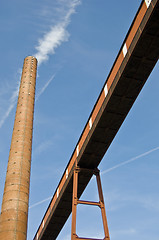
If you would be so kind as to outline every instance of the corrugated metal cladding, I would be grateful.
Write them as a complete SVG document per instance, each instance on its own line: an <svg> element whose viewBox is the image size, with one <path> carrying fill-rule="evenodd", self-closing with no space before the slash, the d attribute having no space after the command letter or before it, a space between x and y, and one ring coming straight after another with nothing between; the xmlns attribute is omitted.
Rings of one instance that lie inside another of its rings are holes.
<svg viewBox="0 0 159 240"><path fill-rule="evenodd" d="M23 68L20 87L16 113L13 132L10 151L7 170L1 213L0 218L0 239L3 240L15 239L26 240L27 232L28 205L29 196L30 174L31 158L32 140L33 118L34 106L35 88L37 61L34 57L29 56L25 58Z"/></svg>
<svg viewBox="0 0 159 240"><path fill-rule="evenodd" d="M34 238L35 239L47 240L51 239L52 240L56 239L70 214L72 209L72 178L76 160L78 165L83 168L96 168L99 164L114 138L137 97L155 65L159 57L159 0L145 1L143 0L125 39L108 77L93 109L70 160L66 168L68 177L66 179L66 171L65 171L57 188L59 192L58 199L57 196L57 190L56 190L39 228ZM92 175L79 173L78 198L79 198L90 180Z"/></svg>

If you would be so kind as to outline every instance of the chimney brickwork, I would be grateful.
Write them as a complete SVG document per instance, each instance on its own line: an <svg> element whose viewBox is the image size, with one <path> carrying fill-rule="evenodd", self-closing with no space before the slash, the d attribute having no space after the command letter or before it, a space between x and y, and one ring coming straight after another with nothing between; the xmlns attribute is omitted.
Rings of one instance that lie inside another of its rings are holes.
<svg viewBox="0 0 159 240"><path fill-rule="evenodd" d="M36 79L37 59L31 56L29 56L24 59L24 62L20 86L18 100L16 113L9 157L4 191L1 211L0 220L0 239L7 240L26 240L27 236L28 207L29 196L30 176L31 161L32 143L33 119L34 108L35 88Z"/></svg>

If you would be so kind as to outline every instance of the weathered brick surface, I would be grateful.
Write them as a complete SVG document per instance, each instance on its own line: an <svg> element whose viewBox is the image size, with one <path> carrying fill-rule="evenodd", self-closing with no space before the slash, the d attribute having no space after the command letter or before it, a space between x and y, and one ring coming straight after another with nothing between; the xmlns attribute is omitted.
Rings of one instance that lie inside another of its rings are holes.
<svg viewBox="0 0 159 240"><path fill-rule="evenodd" d="M26 240L27 232L28 201L29 199L30 172L31 162L32 137L33 121L35 91L37 61L34 57L30 56L24 59L23 71L22 74L16 113L13 132L9 157L3 199L0 218L0 239L7 240Z"/></svg>

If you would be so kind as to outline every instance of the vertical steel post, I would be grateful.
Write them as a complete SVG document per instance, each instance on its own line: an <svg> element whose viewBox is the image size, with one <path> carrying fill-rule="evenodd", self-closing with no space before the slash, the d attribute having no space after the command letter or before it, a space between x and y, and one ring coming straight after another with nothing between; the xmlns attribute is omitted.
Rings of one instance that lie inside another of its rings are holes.
<svg viewBox="0 0 159 240"><path fill-rule="evenodd" d="M105 239L108 238L106 239L110 239L108 227L106 215L106 212L105 207L103 194L102 189L101 181L99 171L96 173L96 177L98 189L100 204L101 211L103 223L103 226L105 235Z"/></svg>
<svg viewBox="0 0 159 240"><path fill-rule="evenodd" d="M76 233L76 220L77 206L78 204L82 204L96 206L100 207L101 211L103 224L104 232L105 236L103 240L111 240L110 239L108 227L105 207L103 194L102 189L101 181L99 171L98 169L84 169L77 167L77 162L76 164L73 176L73 187L72 206L72 223L71 236L71 240L77 240L75 239L86 240L96 240L96 239L79 237L78 236ZM99 198L99 202L95 202L89 201L79 200L77 196L78 192L78 175L80 171L90 172L96 175L96 179L97 183ZM103 239L97 239L97 240L101 240Z"/></svg>
<svg viewBox="0 0 159 240"><path fill-rule="evenodd" d="M76 163L76 167L74 171L73 180L73 190L72 205L72 221L71 236L71 240L77 239L76 238L76 221L77 205L77 199L78 183L78 172L79 170L77 169L77 165Z"/></svg>
<svg viewBox="0 0 159 240"><path fill-rule="evenodd" d="M7 240L26 240L27 236L28 205L29 197L30 175L31 160L32 142L33 118L34 107L35 89L37 62L35 57L29 56L24 59L24 62L20 86L18 100L16 113L13 131L11 145L8 162L4 192L0 218L0 239Z"/></svg>

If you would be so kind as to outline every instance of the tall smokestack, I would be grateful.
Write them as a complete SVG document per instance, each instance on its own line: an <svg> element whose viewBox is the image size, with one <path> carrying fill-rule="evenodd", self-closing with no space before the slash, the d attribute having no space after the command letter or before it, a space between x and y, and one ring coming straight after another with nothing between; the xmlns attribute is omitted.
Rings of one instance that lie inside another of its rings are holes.
<svg viewBox="0 0 159 240"><path fill-rule="evenodd" d="M32 141L33 119L34 108L35 88L36 77L37 61L35 57L29 56L24 59L24 62L22 74L18 100L16 113L13 132L6 176L5 186L4 190L3 199L0 218L0 240L26 240L27 236L27 230L28 208L29 195L30 175L31 161Z"/></svg>

